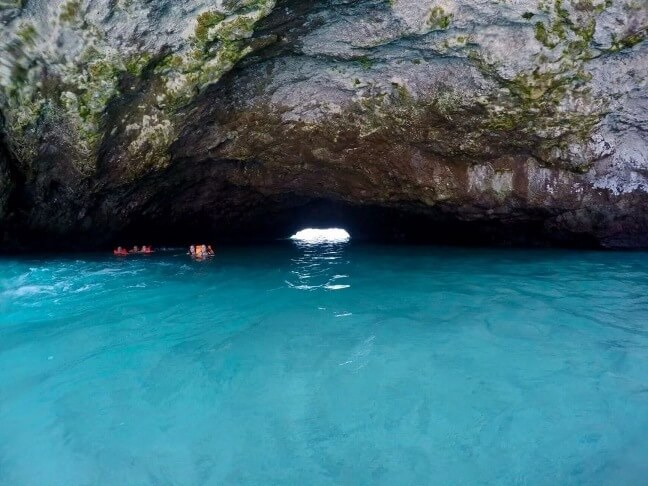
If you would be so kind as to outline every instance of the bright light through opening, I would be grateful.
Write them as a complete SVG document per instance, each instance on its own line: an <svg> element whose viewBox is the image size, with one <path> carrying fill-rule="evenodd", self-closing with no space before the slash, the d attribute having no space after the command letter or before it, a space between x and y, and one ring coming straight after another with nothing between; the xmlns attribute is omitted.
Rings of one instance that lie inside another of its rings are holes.
<svg viewBox="0 0 648 486"><path fill-rule="evenodd" d="M346 230L337 228L320 229L308 228L298 232L290 238L293 240L309 243L339 243L348 242L350 239L350 235Z"/></svg>

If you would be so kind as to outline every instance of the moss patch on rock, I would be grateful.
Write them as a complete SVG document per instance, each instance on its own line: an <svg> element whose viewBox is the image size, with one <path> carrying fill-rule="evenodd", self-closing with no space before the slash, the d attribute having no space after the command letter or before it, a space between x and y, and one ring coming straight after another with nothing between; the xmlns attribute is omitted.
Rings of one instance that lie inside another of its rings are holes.
<svg viewBox="0 0 648 486"><path fill-rule="evenodd" d="M472 58L475 65L488 77L497 81L501 89L482 103L491 115L484 120L483 129L505 132L523 139L535 138L537 147L534 154L548 165L556 165L579 172L587 169L591 161L581 160L576 164L566 154L566 147L575 144L585 144L590 134L605 112L606 99L592 99L589 84L591 77L587 70L587 62L595 55L592 46L597 17L610 5L604 2L592 2L576 1L566 4L561 0L539 2L539 10L547 16L549 20L537 21L533 26L535 38L544 49L535 56L535 67L529 71L520 72L514 77L503 76L494 64L487 62L475 52Z"/></svg>
<svg viewBox="0 0 648 486"><path fill-rule="evenodd" d="M85 47L74 59L48 60L46 40L39 40L35 27L25 22L15 31L15 39L11 45L12 67L9 83L0 87L0 100L7 119L6 127L14 152L27 166L38 157L39 137L45 126L56 129L67 140L73 154L72 161L82 175L90 175L95 171L100 143L108 134L104 133L104 119L111 103L130 93L122 92L122 85L151 91L137 96L148 101L143 113L136 110L136 120L125 118L125 125L119 129L127 140L124 149L137 172L161 166L168 160L168 148L176 132L177 110L188 103L204 88L216 82L240 60L262 44L250 41L256 23L271 12L275 0L252 0L224 3L222 10L211 9L197 15L193 32L180 47L162 55L144 50L132 50L126 55L114 49L107 40L101 28L86 17L83 1L68 0L53 9L61 30L79 38ZM137 82L145 72L161 81Z"/></svg>
<svg viewBox="0 0 648 486"><path fill-rule="evenodd" d="M432 7L428 15L426 22L429 27L434 30L443 30L447 29L450 25L452 21L453 17L453 13L447 13L442 6L436 6Z"/></svg>

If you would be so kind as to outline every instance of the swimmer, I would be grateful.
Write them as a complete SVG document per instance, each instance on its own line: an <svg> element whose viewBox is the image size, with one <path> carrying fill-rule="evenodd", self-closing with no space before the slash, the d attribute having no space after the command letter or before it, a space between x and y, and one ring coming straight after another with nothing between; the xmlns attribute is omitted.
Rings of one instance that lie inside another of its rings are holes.
<svg viewBox="0 0 648 486"><path fill-rule="evenodd" d="M194 257L196 256L196 252L194 244L189 247L189 252L186 254Z"/></svg>
<svg viewBox="0 0 648 486"><path fill-rule="evenodd" d="M113 254L116 256L124 256L128 255L128 251L120 246L118 246L117 249L113 250Z"/></svg>
<svg viewBox="0 0 648 486"><path fill-rule="evenodd" d="M210 256L214 256L215 254L214 250L213 250L211 245L207 245L207 254Z"/></svg>
<svg viewBox="0 0 648 486"><path fill-rule="evenodd" d="M139 252L139 247L136 245L128 252L132 254L135 253L139 253L140 251Z"/></svg>
<svg viewBox="0 0 648 486"><path fill-rule="evenodd" d="M203 244L202 246L201 244L201 254L203 258L210 256L208 252L207 246Z"/></svg>

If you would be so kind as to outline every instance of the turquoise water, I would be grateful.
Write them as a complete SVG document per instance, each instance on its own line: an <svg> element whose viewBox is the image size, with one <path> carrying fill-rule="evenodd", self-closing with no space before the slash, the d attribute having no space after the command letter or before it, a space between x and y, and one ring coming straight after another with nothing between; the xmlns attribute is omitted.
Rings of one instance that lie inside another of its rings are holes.
<svg viewBox="0 0 648 486"><path fill-rule="evenodd" d="M394 485L443 484L645 484L648 471L648 253L488 250L348 245L309 246L288 243L269 247L225 248L210 262L192 262L179 250L123 259L97 255L0 259L0 485L80 484L305 484Z"/></svg>

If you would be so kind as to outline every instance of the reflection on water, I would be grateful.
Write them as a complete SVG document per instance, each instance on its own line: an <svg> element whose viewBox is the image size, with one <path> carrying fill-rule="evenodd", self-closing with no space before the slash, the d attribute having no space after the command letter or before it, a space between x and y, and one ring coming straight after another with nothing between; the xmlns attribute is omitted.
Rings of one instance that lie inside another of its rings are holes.
<svg viewBox="0 0 648 486"><path fill-rule="evenodd" d="M323 288L327 290L341 290L350 287L348 271L349 261L346 255L348 248L348 243L314 243L295 241L294 245L300 253L291 259L291 279L286 281L289 286L301 290L313 290Z"/></svg>

